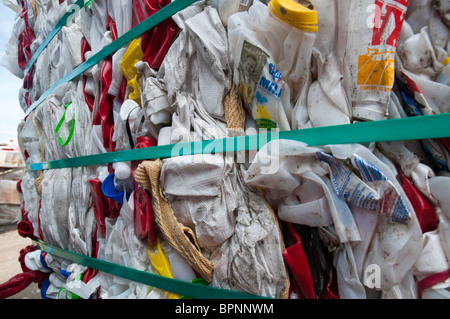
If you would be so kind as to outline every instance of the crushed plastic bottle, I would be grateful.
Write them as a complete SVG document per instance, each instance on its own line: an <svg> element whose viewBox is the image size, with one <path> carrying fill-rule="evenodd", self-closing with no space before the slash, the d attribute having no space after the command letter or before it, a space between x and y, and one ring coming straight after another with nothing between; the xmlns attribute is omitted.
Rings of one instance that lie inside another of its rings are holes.
<svg viewBox="0 0 450 319"><path fill-rule="evenodd" d="M317 12L291 0L273 0L267 6L258 1L253 4L247 12L239 12L231 16L228 22L228 34L234 65L234 82L238 87L243 100L244 104L259 128L287 130L291 130L291 111L300 91L305 84L310 67L311 55L317 29Z"/></svg>

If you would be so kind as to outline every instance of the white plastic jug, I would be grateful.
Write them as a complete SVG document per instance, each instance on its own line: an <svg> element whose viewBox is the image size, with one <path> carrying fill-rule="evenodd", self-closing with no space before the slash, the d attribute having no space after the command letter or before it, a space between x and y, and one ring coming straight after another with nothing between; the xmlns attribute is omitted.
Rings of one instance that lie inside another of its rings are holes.
<svg viewBox="0 0 450 319"><path fill-rule="evenodd" d="M291 111L306 80L309 73L312 50L316 36L317 26L317 12L290 0L272 0L267 6L258 1L254 2L248 12L239 12L231 16L228 21L228 35L234 66L234 81L237 86L245 104L259 128L290 130Z"/></svg>

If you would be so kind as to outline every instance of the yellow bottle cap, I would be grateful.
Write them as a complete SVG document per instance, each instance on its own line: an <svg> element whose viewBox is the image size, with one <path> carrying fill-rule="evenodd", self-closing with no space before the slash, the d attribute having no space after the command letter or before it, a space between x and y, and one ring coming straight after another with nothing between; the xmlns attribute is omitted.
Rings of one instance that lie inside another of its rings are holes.
<svg viewBox="0 0 450 319"><path fill-rule="evenodd" d="M306 31L314 32L318 31L318 22L317 11L308 8L292 0L271 0L268 5L270 11L277 17L283 21L299 29Z"/></svg>
<svg viewBox="0 0 450 319"><path fill-rule="evenodd" d="M442 61L442 64L446 65L450 63L450 57L448 57Z"/></svg>

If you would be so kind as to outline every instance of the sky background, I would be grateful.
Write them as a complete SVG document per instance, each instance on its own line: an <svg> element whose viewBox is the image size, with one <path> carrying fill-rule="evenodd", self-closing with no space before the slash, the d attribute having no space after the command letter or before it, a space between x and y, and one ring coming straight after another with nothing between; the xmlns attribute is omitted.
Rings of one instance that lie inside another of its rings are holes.
<svg viewBox="0 0 450 319"><path fill-rule="evenodd" d="M20 107L18 98L19 90L23 84L23 81L11 73L4 67L0 65L0 142L13 138L17 138L17 126L24 117L24 113ZM13 26L14 26L17 15L14 11L4 5L2 1L0 1L0 61L5 56L6 46L11 36Z"/></svg>

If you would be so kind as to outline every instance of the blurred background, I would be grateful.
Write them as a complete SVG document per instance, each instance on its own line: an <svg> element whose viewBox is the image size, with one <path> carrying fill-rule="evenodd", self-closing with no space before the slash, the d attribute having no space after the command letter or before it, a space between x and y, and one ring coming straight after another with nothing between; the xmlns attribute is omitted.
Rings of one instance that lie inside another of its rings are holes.
<svg viewBox="0 0 450 319"><path fill-rule="evenodd" d="M4 67L0 65L0 142L8 140L17 136L17 127L24 115L24 113L20 107L18 97L20 88L23 84L23 81L11 73ZM17 15L14 11L7 7L0 0L0 62L5 54L5 47L9 40L11 35L13 26L15 22Z"/></svg>
<svg viewBox="0 0 450 319"><path fill-rule="evenodd" d="M20 202L16 186L18 181L24 173L24 161L17 143L17 128L24 115L24 113L20 107L18 98L19 90L23 83L22 80L11 73L0 64L0 231L9 230L11 225L13 226L18 213L20 213ZM10 38L17 15L15 12L0 2L0 61L4 58L5 54L6 46Z"/></svg>

